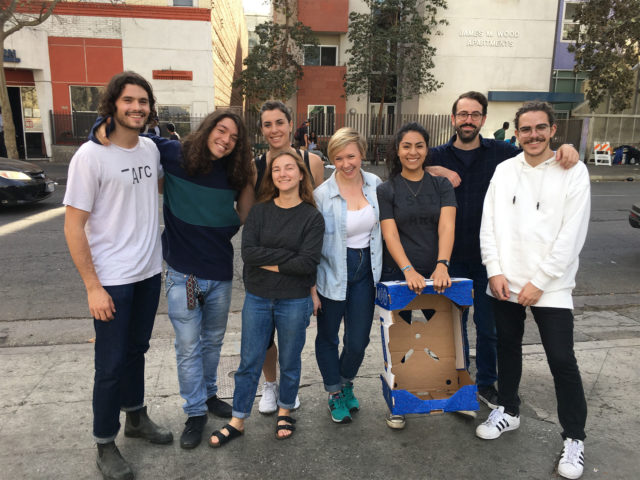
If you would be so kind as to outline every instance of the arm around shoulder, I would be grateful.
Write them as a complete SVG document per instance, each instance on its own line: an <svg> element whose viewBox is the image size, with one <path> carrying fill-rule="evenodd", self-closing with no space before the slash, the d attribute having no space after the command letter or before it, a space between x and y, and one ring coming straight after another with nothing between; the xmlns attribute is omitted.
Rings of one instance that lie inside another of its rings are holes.
<svg viewBox="0 0 640 480"><path fill-rule="evenodd" d="M236 209L238 213L241 223L245 222L248 216L249 212L253 206L255 202L255 193L253 185L252 178L240 192L237 200Z"/></svg>
<svg viewBox="0 0 640 480"><path fill-rule="evenodd" d="M324 163L320 157L317 154L309 153L309 163L311 171L314 181L316 187L317 187L324 182Z"/></svg>

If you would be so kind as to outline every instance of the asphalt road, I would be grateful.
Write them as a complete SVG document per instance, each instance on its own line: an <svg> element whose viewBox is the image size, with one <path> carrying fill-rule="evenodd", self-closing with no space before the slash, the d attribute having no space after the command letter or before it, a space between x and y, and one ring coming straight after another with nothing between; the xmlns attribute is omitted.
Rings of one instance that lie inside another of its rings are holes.
<svg viewBox="0 0 640 480"><path fill-rule="evenodd" d="M63 234L63 211L60 207L65 187L59 184L57 191L46 201L34 205L0 209L0 259L3 265L0 286L1 309L0 314L0 346L5 322L62 319L88 319L88 312L83 285L69 257ZM592 211L588 237L581 256L581 265L574 294L581 296L609 296L608 307L616 307L616 295L640 294L640 229L632 229L627 221L629 207L635 202L640 202L640 190L635 182L592 183ZM232 312L241 310L243 295L241 276L242 269L240 257L236 254ZM30 223L34 215L49 215L52 217L35 223ZM162 298L159 313L166 313L166 303ZM17 226L24 227L16 231L6 231ZM236 235L234 242L238 247L240 235Z"/></svg>

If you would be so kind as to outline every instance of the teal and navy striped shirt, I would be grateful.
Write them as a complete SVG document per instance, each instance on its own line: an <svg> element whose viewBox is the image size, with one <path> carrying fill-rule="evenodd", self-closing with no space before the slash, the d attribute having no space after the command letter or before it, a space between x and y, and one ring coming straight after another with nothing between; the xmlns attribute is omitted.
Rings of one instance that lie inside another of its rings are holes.
<svg viewBox="0 0 640 480"><path fill-rule="evenodd" d="M227 170L228 163L232 160L228 157L214 161L212 170L207 175L188 176L182 165L182 147L179 141L150 136L155 141L161 155L161 161L164 171L164 204L163 209L165 229L162 235L163 256L166 262L177 271L209 280L230 281L233 275L233 250L231 239L238 231L241 223L235 208L235 203L239 192L229 184Z"/></svg>

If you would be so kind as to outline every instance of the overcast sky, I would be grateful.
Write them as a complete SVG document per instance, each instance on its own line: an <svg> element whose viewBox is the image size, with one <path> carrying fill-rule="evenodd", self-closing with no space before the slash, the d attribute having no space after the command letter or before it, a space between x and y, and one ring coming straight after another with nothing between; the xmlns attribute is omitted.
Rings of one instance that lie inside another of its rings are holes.
<svg viewBox="0 0 640 480"><path fill-rule="evenodd" d="M243 6L245 14L250 14L269 15L271 3L270 0L243 0Z"/></svg>

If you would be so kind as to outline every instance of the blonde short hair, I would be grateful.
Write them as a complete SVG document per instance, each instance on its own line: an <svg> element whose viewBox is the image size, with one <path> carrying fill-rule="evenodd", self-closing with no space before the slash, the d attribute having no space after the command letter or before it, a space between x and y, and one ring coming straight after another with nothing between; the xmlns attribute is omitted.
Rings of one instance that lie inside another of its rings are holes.
<svg viewBox="0 0 640 480"><path fill-rule="evenodd" d="M363 159L365 159L367 146L366 141L362 137L355 129L348 127L343 127L336 132L331 138L328 143L327 152L330 162L333 163L336 154L348 145L352 143L356 144Z"/></svg>

